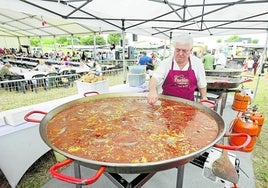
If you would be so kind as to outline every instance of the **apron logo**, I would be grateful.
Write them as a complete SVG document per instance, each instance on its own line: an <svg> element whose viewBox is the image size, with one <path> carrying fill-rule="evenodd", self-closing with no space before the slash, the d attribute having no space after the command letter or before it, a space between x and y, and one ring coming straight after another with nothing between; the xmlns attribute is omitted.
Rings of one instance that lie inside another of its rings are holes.
<svg viewBox="0 0 268 188"><path fill-rule="evenodd" d="M179 86L177 87L182 87L182 88L190 86L189 85L189 79L185 78L184 75L174 75L174 81L175 85Z"/></svg>

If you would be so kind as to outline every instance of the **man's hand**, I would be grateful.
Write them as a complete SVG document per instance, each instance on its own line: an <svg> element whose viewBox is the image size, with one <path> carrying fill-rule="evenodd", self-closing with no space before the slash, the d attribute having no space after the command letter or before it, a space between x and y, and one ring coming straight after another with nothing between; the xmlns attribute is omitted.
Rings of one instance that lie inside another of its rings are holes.
<svg viewBox="0 0 268 188"><path fill-rule="evenodd" d="M158 95L157 90L150 90L148 96L147 95L147 100L150 105L154 105L156 102L157 100L158 102Z"/></svg>

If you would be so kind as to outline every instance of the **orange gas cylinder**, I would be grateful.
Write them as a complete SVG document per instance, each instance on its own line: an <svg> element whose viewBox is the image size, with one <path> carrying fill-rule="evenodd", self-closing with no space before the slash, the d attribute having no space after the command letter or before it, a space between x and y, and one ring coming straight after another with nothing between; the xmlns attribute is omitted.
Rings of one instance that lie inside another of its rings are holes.
<svg viewBox="0 0 268 188"><path fill-rule="evenodd" d="M239 92L235 92L232 108L232 109L237 111L244 112L247 110L249 103L250 105L251 97L248 95L243 95Z"/></svg>
<svg viewBox="0 0 268 188"><path fill-rule="evenodd" d="M249 110L250 115L250 119L253 120L257 121L258 123L258 132L257 136L259 136L262 128L262 126L264 122L264 115L257 111L258 108L255 104L252 108L252 110Z"/></svg>
<svg viewBox="0 0 268 188"><path fill-rule="evenodd" d="M250 152L253 150L257 138L258 130L258 122L254 120L250 120L250 113L249 115L248 113L243 116L241 116L237 117L234 121L232 132L233 133L245 133L251 136L251 140L247 147L246 147L241 151ZM242 144L245 142L246 138L240 137L230 137L230 139L229 141L231 146L237 146Z"/></svg>

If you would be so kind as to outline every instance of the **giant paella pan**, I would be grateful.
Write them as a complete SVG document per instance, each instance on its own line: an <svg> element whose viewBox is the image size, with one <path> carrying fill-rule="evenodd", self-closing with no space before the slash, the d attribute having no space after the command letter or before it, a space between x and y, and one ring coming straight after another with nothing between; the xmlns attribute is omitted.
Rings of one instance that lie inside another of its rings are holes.
<svg viewBox="0 0 268 188"><path fill-rule="evenodd" d="M238 87L242 84L245 83L250 82L253 80L251 79L246 77L238 76L206 76L207 84L207 89L216 90L220 90L233 89Z"/></svg>
<svg viewBox="0 0 268 188"><path fill-rule="evenodd" d="M115 93L111 94L104 94L87 97L75 100L64 104L56 108L49 112L33 111L27 114L24 118L29 122L36 122L40 123L40 134L45 143L54 150L67 157L68 159L62 163L56 165L51 168L51 172L56 178L73 183L90 183L95 182L104 171L114 173L148 173L177 167L189 162L206 150L212 146L237 150L244 147L248 144L249 135L237 134L232 136L243 136L247 137L247 143L241 146L224 146L217 143L225 136L226 128L225 124L221 116L214 111L201 104L179 98L161 95L157 105L149 105L146 100L146 93ZM73 161L75 161L84 166L94 169L99 169L98 173L94 176L94 180L87 181L63 175L57 172L57 169ZM34 113L38 113L45 114L41 121L31 118Z"/></svg>
<svg viewBox="0 0 268 188"><path fill-rule="evenodd" d="M217 70L205 70L206 76L217 76L224 77L228 76L226 77L231 76L240 76L244 71L243 69L239 69L223 68L225 69Z"/></svg>

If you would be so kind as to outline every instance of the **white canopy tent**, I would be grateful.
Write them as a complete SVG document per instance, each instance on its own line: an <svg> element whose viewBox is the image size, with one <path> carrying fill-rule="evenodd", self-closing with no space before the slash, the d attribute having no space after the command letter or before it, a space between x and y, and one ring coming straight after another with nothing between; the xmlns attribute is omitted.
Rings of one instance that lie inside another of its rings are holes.
<svg viewBox="0 0 268 188"><path fill-rule="evenodd" d="M139 35L152 36L164 39L170 39L182 34L189 34L193 37L202 37L228 35L234 35L264 33L268 31L268 0L227 0L223 1L215 0L134 0L114 0L110 1L104 0L7 0L0 0L0 36L5 37L17 37L19 39L32 36L47 36L68 35L98 33L98 32L109 33L121 32L124 39L126 32Z"/></svg>
<svg viewBox="0 0 268 188"><path fill-rule="evenodd" d="M8 0L0 0L1 5L0 22L0 36L37 36L83 34L83 33L106 32L126 32L141 35L154 36L160 38L167 38L174 37L183 33L191 34L194 37L198 37L216 35L227 35L257 33L263 33L267 31L268 27L268 0L227 0L223 1L213 0L193 0L189 1L183 0L116 0L111 1L103 0ZM47 22L43 27L41 23L44 20Z"/></svg>

